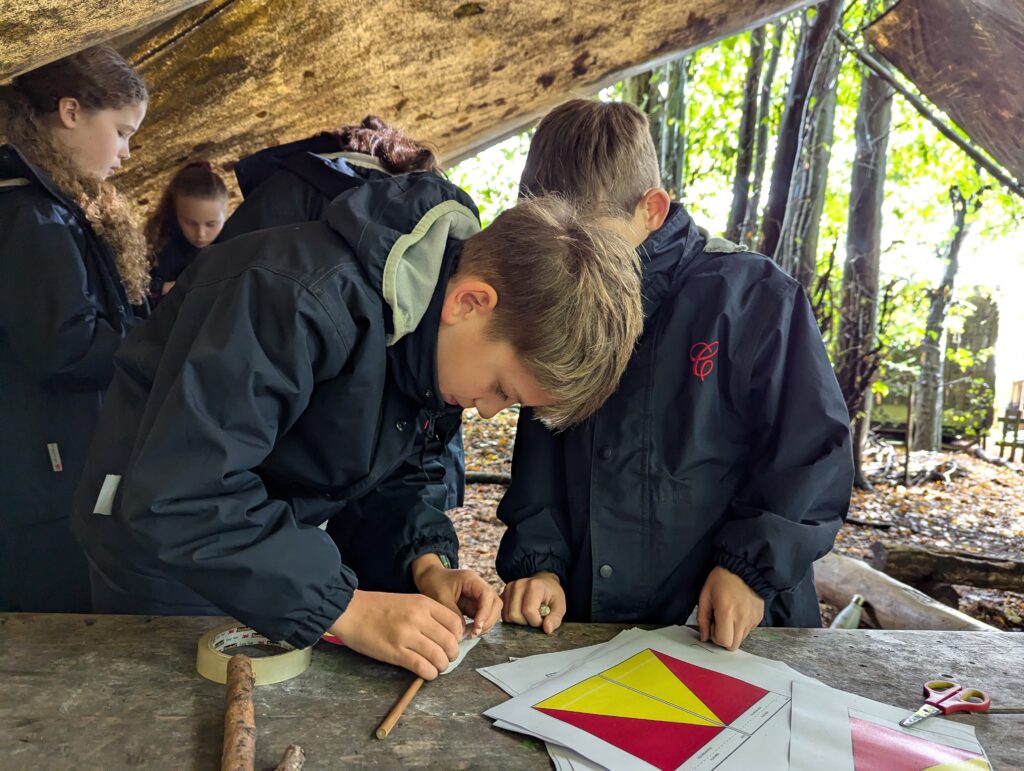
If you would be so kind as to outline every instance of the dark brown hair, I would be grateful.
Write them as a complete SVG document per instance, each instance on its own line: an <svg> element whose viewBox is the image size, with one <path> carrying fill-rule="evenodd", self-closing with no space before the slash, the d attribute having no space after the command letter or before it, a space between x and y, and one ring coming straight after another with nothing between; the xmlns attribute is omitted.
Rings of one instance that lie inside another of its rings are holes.
<svg viewBox="0 0 1024 771"><path fill-rule="evenodd" d="M661 185L658 162L646 115L631 103L575 99L558 106L541 120L532 140L520 184L520 196L556 193L572 197L588 208L613 206L620 215L631 216L645 192Z"/></svg>
<svg viewBox="0 0 1024 771"><path fill-rule="evenodd" d="M338 151L350 151L363 153L377 158L385 169L392 174L401 174L422 171L440 171L439 161L433 148L407 136L399 129L392 126L377 116L369 115L358 125L344 126L330 133L338 140Z"/></svg>
<svg viewBox="0 0 1024 771"><path fill-rule="evenodd" d="M145 233L152 257L158 253L178 227L175 207L178 199L183 196L212 200L221 200L227 202L229 195L223 179L214 171L212 165L207 161L197 161L188 164L177 172L172 178L164 192L155 210L146 222Z"/></svg>
<svg viewBox="0 0 1024 771"><path fill-rule="evenodd" d="M47 115L57 111L60 98L74 97L84 109L92 111L121 108L147 101L148 93L143 80L115 50L106 45L89 48L16 77L11 86L0 91L0 105L5 109L2 124L4 136L19 148L31 162L42 168L65 194L80 206L93 229L113 250L122 282L132 303L142 302L149 279L145 242L128 203L109 182L95 179L80 172L67 150L57 143L45 121Z"/></svg>

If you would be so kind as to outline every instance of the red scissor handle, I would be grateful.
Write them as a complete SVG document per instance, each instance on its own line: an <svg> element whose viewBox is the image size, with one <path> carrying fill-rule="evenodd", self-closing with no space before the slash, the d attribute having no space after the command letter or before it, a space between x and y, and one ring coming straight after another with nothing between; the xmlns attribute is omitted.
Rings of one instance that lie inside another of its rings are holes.
<svg viewBox="0 0 1024 771"><path fill-rule="evenodd" d="M925 682L924 689L926 703L934 705L944 713L961 712L982 712L988 710L991 705L990 698L983 691L973 688L966 688L955 682L940 680Z"/></svg>

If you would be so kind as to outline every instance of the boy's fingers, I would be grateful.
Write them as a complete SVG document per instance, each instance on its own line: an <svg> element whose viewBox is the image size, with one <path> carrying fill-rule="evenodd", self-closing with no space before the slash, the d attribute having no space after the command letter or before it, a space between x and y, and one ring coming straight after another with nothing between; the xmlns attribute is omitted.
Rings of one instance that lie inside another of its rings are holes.
<svg viewBox="0 0 1024 771"><path fill-rule="evenodd" d="M566 602L564 592L560 589L553 592L547 603L549 608L549 612L547 616L543 618L542 628L545 633L549 634L556 630L561 624L566 611Z"/></svg>
<svg viewBox="0 0 1024 771"><path fill-rule="evenodd" d="M497 621L502 609L502 602L498 595L492 591L488 591L481 600L474 618L474 623L472 632L473 636L479 636L485 633L491 629Z"/></svg>
<svg viewBox="0 0 1024 771"><path fill-rule="evenodd" d="M705 642L709 640L712 630L712 611L709 598L702 594L697 609L697 618L701 641Z"/></svg>
<svg viewBox="0 0 1024 771"><path fill-rule="evenodd" d="M425 680L433 680L438 676L439 670L426 659L417 653L411 650L404 650L400 655L397 663L404 668L412 672Z"/></svg>
<svg viewBox="0 0 1024 771"><path fill-rule="evenodd" d="M449 666L450 662L456 658L458 654L458 645L455 646L455 656L453 656L434 640L430 637L426 635L420 635L412 641L411 648L413 652L421 656L440 673Z"/></svg>
<svg viewBox="0 0 1024 771"><path fill-rule="evenodd" d="M543 581L532 580L528 585L522 601L522 614L531 627L541 627L543 620L540 611L541 605L550 605L553 601L552 593Z"/></svg>
<svg viewBox="0 0 1024 771"><path fill-rule="evenodd" d="M507 598L504 603L503 610L503 619L507 622L524 625L526 621L522 613L522 606L523 586L521 581L516 581L506 587Z"/></svg>
<svg viewBox="0 0 1024 771"><path fill-rule="evenodd" d="M461 612L456 607L454 610L443 604L437 603L431 607L431 616L438 626L451 635L454 639L457 648L458 641L462 639L465 631L465 626ZM436 639L436 634L430 635Z"/></svg>

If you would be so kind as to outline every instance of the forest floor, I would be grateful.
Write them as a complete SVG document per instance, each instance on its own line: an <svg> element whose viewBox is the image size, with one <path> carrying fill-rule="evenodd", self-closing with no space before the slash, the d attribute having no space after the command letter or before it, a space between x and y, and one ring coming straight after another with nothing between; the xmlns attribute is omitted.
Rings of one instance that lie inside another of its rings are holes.
<svg viewBox="0 0 1024 771"><path fill-rule="evenodd" d="M986 463L966 453L914 453L911 462L911 476L937 467L947 472L945 477L904 487L902 481L902 458L895 449L878 443L865 454L865 470L876 479L874 492L854 491L849 517L872 524L845 523L837 538L835 552L863 559L875 540L952 549L998 557L1020 557L1024 552L1024 473ZM505 488L495 484L467 484L464 506L450 512L460 537L462 565L477 570L500 591L501 585L493 564L504 527L494 514ZM467 471L509 473L518 413L508 410L487 422L471 411L464 415L464 436ZM1024 630L1024 594L957 586L960 611L1003 629ZM836 610L823 604L823 615L827 624Z"/></svg>

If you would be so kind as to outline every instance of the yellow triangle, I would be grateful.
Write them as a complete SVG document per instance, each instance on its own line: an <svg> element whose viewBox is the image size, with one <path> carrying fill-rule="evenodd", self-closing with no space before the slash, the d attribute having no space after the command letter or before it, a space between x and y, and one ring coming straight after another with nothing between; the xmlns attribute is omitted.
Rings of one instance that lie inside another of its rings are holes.
<svg viewBox="0 0 1024 771"><path fill-rule="evenodd" d="M923 771L973 771L982 770L987 771L991 768L984 758L980 757L944 763L929 767Z"/></svg>
<svg viewBox="0 0 1024 771"><path fill-rule="evenodd" d="M723 724L720 720L648 649L597 676L589 678L535 705L536 708L556 709L582 713L700 725Z"/></svg>

